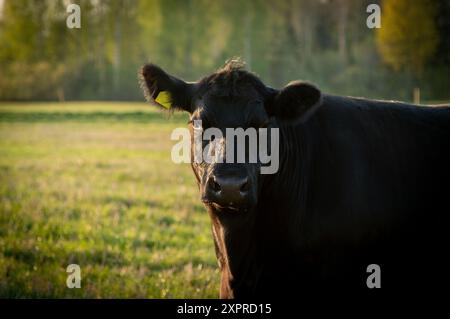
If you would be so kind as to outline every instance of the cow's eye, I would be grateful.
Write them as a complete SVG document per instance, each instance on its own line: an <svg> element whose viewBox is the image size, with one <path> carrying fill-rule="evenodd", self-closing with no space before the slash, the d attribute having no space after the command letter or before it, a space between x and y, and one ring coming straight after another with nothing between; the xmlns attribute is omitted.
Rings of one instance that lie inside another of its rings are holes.
<svg viewBox="0 0 450 319"><path fill-rule="evenodd" d="M204 130L205 130L211 127L209 120L205 118L206 119L202 119L202 126Z"/></svg>
<svg viewBox="0 0 450 319"><path fill-rule="evenodd" d="M266 120L268 121L264 121L261 125L260 123L259 128L267 128L267 127L269 124L269 120Z"/></svg>

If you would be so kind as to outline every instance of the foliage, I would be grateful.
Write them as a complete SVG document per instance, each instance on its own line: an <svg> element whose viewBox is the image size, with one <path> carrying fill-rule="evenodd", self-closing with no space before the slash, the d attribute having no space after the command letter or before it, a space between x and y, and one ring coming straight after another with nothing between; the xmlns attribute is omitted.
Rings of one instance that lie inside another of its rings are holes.
<svg viewBox="0 0 450 319"><path fill-rule="evenodd" d="M385 0L383 3L383 27L378 30L377 37L377 41L383 60L397 71L404 69L412 71L418 77L422 74L428 59L434 54L438 44L439 36L435 21L436 1L428 0L421 0L415 1L413 6L410 1L404 0Z"/></svg>
<svg viewBox="0 0 450 319"><path fill-rule="evenodd" d="M292 80L303 79L312 81L328 92L391 99L410 99L411 82L409 73L401 74L384 67L383 60L399 69L413 67L415 71L423 73L422 94L427 99L448 99L450 83L450 73L438 72L450 66L448 37L450 4L447 0L393 1L382 2L382 27L375 40L375 30L366 28L367 5L381 1L323 0L236 1L180 0L137 0L103 1L81 0L75 2L81 5L81 29L67 29L66 24L65 0L4 0L3 14L0 19L0 98L9 100L40 99L70 99L143 100L136 79L136 72L143 63L151 61L192 82L219 67L228 58L241 55L247 62L248 68L260 75L269 86L280 87ZM55 79L42 90L34 79L35 86L28 87L27 73L18 75L17 64L23 70L30 68L32 75L37 63L46 63L50 68L41 78L46 81L47 77ZM54 75L52 70L63 70Z"/></svg>

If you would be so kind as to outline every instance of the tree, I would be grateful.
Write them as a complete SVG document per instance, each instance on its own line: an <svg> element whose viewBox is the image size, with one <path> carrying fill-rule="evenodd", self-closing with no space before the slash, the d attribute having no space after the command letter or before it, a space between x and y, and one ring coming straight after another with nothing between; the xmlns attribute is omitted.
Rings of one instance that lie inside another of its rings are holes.
<svg viewBox="0 0 450 319"><path fill-rule="evenodd" d="M381 28L377 30L376 41L378 48L384 62L390 66L396 71L404 70L413 74L417 79L421 77L427 60L434 54L438 44L438 33L434 18L436 9L434 0L417 0L413 2L408 0L385 0L382 4L382 24Z"/></svg>

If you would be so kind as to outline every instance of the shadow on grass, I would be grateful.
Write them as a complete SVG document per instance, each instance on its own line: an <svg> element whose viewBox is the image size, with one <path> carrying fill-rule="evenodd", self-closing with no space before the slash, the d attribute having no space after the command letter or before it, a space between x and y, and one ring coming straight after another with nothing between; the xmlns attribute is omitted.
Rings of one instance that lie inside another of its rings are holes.
<svg viewBox="0 0 450 319"><path fill-rule="evenodd" d="M163 113L147 112L142 112L139 111L135 112L0 112L0 122L62 122L66 121L85 122L111 121L130 122L144 122L167 121L169 118L177 120L182 120L181 115L169 116Z"/></svg>

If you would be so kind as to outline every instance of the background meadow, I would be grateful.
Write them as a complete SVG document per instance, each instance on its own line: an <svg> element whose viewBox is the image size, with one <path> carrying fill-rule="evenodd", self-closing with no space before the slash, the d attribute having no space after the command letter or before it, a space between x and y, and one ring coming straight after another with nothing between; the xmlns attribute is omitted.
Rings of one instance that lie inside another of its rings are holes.
<svg viewBox="0 0 450 319"><path fill-rule="evenodd" d="M103 298L118 297L149 298L190 297L201 298L218 296L218 273L208 215L198 199L199 195L189 164L174 165L170 157L171 146L170 135L173 128L187 125L187 117L179 114L169 117L142 103L78 103L0 104L0 297L76 297ZM66 285L66 266L73 263L81 265L82 289L68 289Z"/></svg>

